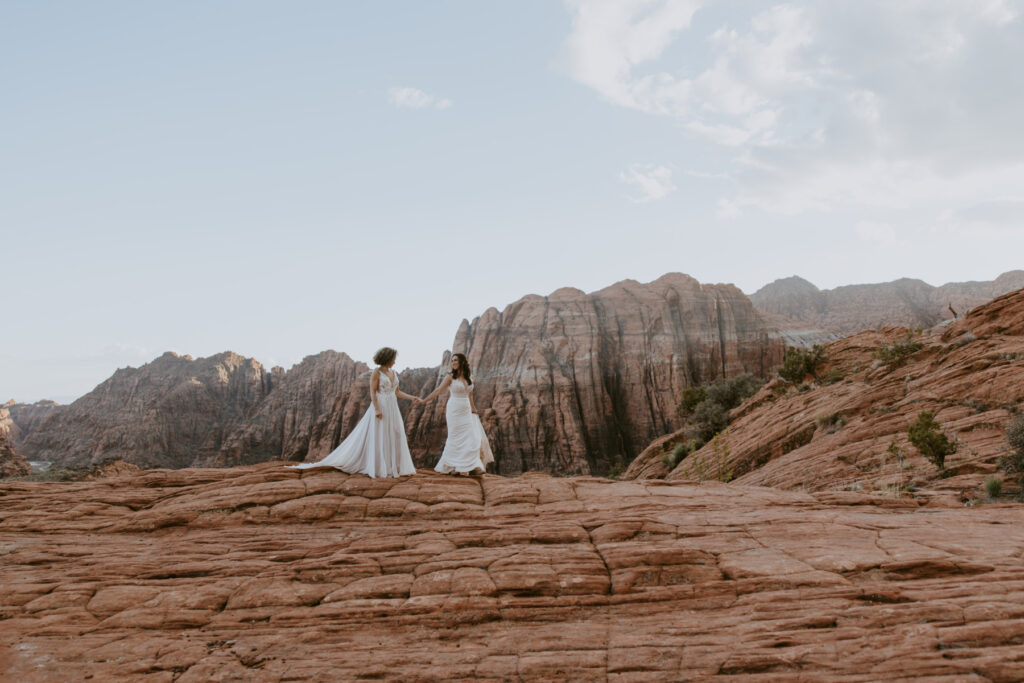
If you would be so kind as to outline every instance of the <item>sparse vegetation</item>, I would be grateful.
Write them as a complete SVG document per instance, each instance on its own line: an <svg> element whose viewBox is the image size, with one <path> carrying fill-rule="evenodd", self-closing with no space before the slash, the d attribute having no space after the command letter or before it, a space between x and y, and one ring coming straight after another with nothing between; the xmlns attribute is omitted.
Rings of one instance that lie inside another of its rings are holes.
<svg viewBox="0 0 1024 683"><path fill-rule="evenodd" d="M678 405L679 411L685 415L689 416L693 413L697 406L705 400L707 396L707 385L699 385L701 386L688 387L683 391L681 399Z"/></svg>
<svg viewBox="0 0 1024 683"><path fill-rule="evenodd" d="M914 332L908 332L906 336L897 340L890 345L884 345L875 351L874 357L883 363L891 370L899 367L906 363L911 356L924 348L924 344L915 338Z"/></svg>
<svg viewBox="0 0 1024 683"><path fill-rule="evenodd" d="M908 438L917 450L927 459L935 465L938 470L944 470L944 458L956 451L956 444L948 438L946 434L941 431L941 425L934 419L934 415L928 411L920 411L917 419L908 430Z"/></svg>
<svg viewBox="0 0 1024 683"><path fill-rule="evenodd" d="M815 344L810 350L797 347L786 347L783 366L778 372L779 376L788 381L795 384L803 381L806 376L810 375L817 379L819 372L827 359L824 347Z"/></svg>
<svg viewBox="0 0 1024 683"><path fill-rule="evenodd" d="M971 409L976 415L987 411L991 408L985 403L973 398L968 398L961 402L962 405Z"/></svg>
<svg viewBox="0 0 1024 683"><path fill-rule="evenodd" d="M61 469L51 469L45 471L32 473L32 474L11 478L10 481L43 482L57 482L76 481L81 479L87 473L83 470Z"/></svg>
<svg viewBox="0 0 1024 683"><path fill-rule="evenodd" d="M667 453L662 458L663 464L671 470L675 468L693 449L692 443L686 442L678 443Z"/></svg>
<svg viewBox="0 0 1024 683"><path fill-rule="evenodd" d="M692 441L691 450L697 450L728 426L729 422L729 411L737 407L759 389L763 383L748 372L732 378L719 378L713 382L696 387L690 387L685 390L679 404L679 409L687 415L686 434Z"/></svg>
<svg viewBox="0 0 1024 683"><path fill-rule="evenodd" d="M1000 460L1000 466L1007 474L1016 474L1024 492L1024 415L1019 414L1011 418L1006 427L1006 433L1010 452Z"/></svg>
<svg viewBox="0 0 1024 683"><path fill-rule="evenodd" d="M730 449L728 443L728 434L727 430L719 434L716 434L712 440L712 452L708 455L695 454L688 466L688 472L699 481L712 480L727 482L732 481L733 475L729 462Z"/></svg>
<svg viewBox="0 0 1024 683"><path fill-rule="evenodd" d="M824 385L829 385L845 380L846 376L841 370L834 368L825 373L820 382Z"/></svg>
<svg viewBox="0 0 1024 683"><path fill-rule="evenodd" d="M999 497L1002 487L1002 480L998 477L994 476L990 476L984 481L984 486L986 493L990 499L995 499Z"/></svg>
<svg viewBox="0 0 1024 683"><path fill-rule="evenodd" d="M836 412L829 414L821 415L816 420L817 427L826 429L827 433L834 433L843 427L846 423L846 417L840 412Z"/></svg>

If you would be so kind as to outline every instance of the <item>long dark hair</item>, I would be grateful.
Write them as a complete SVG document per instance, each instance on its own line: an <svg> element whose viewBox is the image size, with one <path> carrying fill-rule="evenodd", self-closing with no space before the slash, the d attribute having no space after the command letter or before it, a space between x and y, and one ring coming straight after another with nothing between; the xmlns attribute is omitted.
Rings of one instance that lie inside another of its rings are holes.
<svg viewBox="0 0 1024 683"><path fill-rule="evenodd" d="M452 369L452 379L456 379L460 377L464 380L467 385L472 385L470 366L466 357L463 353L456 353L452 355L459 361L458 371Z"/></svg>

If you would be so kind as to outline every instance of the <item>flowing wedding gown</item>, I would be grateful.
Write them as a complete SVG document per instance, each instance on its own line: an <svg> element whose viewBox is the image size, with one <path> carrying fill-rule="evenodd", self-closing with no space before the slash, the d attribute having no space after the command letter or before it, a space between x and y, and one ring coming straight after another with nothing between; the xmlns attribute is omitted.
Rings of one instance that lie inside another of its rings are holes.
<svg viewBox="0 0 1024 683"><path fill-rule="evenodd" d="M371 477L395 477L415 474L415 469L408 446L402 417L398 405L396 394L399 382L396 374L394 381L382 370L379 375L378 404L382 414L381 420L376 418L372 402L358 424L337 448L321 461L288 467L305 468L331 466L351 474L363 473Z"/></svg>
<svg viewBox="0 0 1024 683"><path fill-rule="evenodd" d="M473 387L467 384L461 379L454 379L449 388L450 394L446 407L446 417L448 434L441 458L435 467L436 471L443 473L460 472L471 472L478 469L485 470L487 463L493 461L493 456L487 439L478 416L472 412L469 397Z"/></svg>

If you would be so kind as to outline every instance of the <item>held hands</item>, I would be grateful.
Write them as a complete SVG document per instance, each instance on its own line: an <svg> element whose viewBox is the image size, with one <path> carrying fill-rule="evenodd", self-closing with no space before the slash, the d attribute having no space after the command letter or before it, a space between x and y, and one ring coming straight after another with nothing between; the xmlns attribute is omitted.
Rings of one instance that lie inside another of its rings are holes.
<svg viewBox="0 0 1024 683"><path fill-rule="evenodd" d="M375 410L375 415L378 420L382 419L382 412L379 408Z"/></svg>

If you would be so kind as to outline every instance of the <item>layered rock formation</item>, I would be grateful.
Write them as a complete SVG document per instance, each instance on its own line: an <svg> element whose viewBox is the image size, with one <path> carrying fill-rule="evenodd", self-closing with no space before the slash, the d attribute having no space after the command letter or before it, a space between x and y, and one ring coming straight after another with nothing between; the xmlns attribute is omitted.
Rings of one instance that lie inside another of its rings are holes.
<svg viewBox="0 0 1024 683"><path fill-rule="evenodd" d="M217 466L247 464L275 459L316 461L323 458L337 446L363 416L370 404L369 390L371 370L366 364L352 360L347 354L334 351L326 351L307 358L286 372L279 368L272 370L272 390L251 417L229 435L219 453L205 464ZM425 393L424 386L436 381L437 369L409 369L399 374L401 390L415 395ZM407 403L400 400L400 408L406 410Z"/></svg>
<svg viewBox="0 0 1024 683"><path fill-rule="evenodd" d="M10 400L0 408L0 434L6 434L13 443L18 443L47 419L65 407L53 401L45 400L30 404L20 403Z"/></svg>
<svg viewBox="0 0 1024 683"><path fill-rule="evenodd" d="M784 344L751 305L746 296L733 285L703 285L684 274L670 274L646 285L627 280L588 295L576 289L561 289L546 297L528 295L499 312L492 308L471 322L464 321L454 339L453 350L466 353L474 371L474 399L485 424L500 473L540 470L564 473L605 473L627 464L654 437L680 425L676 405L683 388L719 377L748 372L764 376L781 363ZM409 408L409 439L423 463L440 454L444 433L444 401Z"/></svg>
<svg viewBox="0 0 1024 683"><path fill-rule="evenodd" d="M373 480L326 470L286 471L278 463L236 469L157 471L87 483L46 484L1 482L0 678L13 681L209 681L356 680L705 680L952 680L1018 681L1024 666L1024 612L1019 549L1024 545L1024 506L1009 504L964 508L848 493L841 497L714 483L620 482L530 474L512 480L488 475L474 481L424 473L400 479Z"/></svg>
<svg viewBox="0 0 1024 683"><path fill-rule="evenodd" d="M21 452L30 459L56 462L66 467L83 467L118 458L143 467L181 467L217 456L228 435L250 415L271 390L271 378L258 362L230 352L197 359L168 352L144 367L121 369L90 393L47 418L18 445Z"/></svg>
<svg viewBox="0 0 1024 683"><path fill-rule="evenodd" d="M785 332L792 330L807 336L814 329L840 336L847 336L861 331L896 325L910 327L929 327L954 317L951 308L959 315L964 315L971 309L1005 293L1024 287L1024 271L1016 270L1002 274L993 281L952 283L934 287L920 280L902 279L886 283L843 286L830 290L820 290L808 281L795 276L770 283L750 296L754 306Z"/></svg>
<svg viewBox="0 0 1024 683"><path fill-rule="evenodd" d="M803 490L874 489L894 492L909 485L952 491L965 500L980 498L982 480L994 473L1006 447L1005 427L1011 415L1024 407L1024 290L1018 290L977 308L955 323L938 325L913 338L922 348L906 357L904 365L891 366L874 357L879 348L906 339L908 329L891 327L848 337L825 347L829 363L821 375L830 379L797 387L775 380L735 411L735 419L722 441L729 449L725 470L738 477L736 482ZM716 460L713 443L691 455L670 472L661 458L684 436L680 431L657 440L627 469L626 478L666 477L674 479L693 477L696 463L710 464ZM907 440L907 429L922 410L931 411L959 446L956 453L947 457L945 479Z"/></svg>
<svg viewBox="0 0 1024 683"><path fill-rule="evenodd" d="M31 467L28 462L14 451L7 434L0 432L0 479L19 476L25 476L31 474Z"/></svg>

